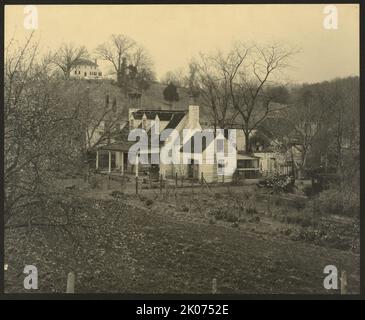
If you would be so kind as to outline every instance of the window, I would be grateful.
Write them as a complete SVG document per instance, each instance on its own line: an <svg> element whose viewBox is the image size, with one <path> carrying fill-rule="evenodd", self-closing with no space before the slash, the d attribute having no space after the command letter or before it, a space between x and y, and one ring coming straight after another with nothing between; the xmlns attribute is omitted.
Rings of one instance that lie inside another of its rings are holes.
<svg viewBox="0 0 365 320"><path fill-rule="evenodd" d="M86 77L87 76L87 72L84 72L84 76Z"/></svg>
<svg viewBox="0 0 365 320"><path fill-rule="evenodd" d="M75 70L75 74L77 74L77 70Z"/></svg>

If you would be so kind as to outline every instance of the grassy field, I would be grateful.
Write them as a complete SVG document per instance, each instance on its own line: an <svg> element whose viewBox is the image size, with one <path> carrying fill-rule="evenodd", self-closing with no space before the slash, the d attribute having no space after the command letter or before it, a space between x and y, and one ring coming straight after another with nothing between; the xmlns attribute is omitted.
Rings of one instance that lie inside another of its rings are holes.
<svg viewBox="0 0 365 320"><path fill-rule="evenodd" d="M37 265L39 275L39 292L65 292L67 273L73 270L76 274L76 292L81 293L109 292L114 293L211 293L212 278L217 278L219 294L241 293L330 293L323 288L323 270L326 265L335 265L339 270L346 270L348 274L348 292L359 293L359 255L349 250L336 249L327 242L318 242L292 237L298 230L312 228L312 226L305 227L279 219L280 205L273 205L269 213L264 198L246 199L245 203L255 204L255 210L248 210L238 220L222 218L212 214L214 208L232 207L233 198L243 199L253 192L253 187L239 187L231 189L197 190L182 189L178 191L160 194L158 190L146 190L139 196L107 190L89 190L80 188L79 196L67 198L59 210L51 206L46 213L51 222L35 215L32 228L18 222L5 231L5 261L9 266L5 274L5 292L23 292L23 269L26 264ZM349 226L352 220L326 219L330 222Z"/></svg>

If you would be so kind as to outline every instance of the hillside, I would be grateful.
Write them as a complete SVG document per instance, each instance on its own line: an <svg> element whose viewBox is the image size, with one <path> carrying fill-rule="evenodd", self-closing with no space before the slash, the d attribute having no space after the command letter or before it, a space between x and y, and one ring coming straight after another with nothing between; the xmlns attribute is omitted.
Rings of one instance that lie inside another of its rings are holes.
<svg viewBox="0 0 365 320"><path fill-rule="evenodd" d="M84 80L77 80L80 86L85 85L85 88L89 87L93 99L102 109L105 104L105 98L108 94L112 101L116 97L118 109L120 107L127 121L128 110L131 106L128 99L119 87L109 80L96 81ZM149 89L143 92L141 102L141 107L144 109L166 109L170 108L169 104L163 99L163 91L166 86L158 82L154 82ZM175 102L172 107L175 110L186 110L190 103L188 90L184 88L178 88L179 97L179 101ZM209 111L200 104L200 116L202 121L207 121L210 119L209 115Z"/></svg>

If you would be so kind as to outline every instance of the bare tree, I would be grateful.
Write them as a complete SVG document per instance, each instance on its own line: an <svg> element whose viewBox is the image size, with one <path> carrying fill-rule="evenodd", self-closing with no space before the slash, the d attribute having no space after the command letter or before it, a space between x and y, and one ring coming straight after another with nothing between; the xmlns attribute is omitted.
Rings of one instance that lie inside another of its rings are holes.
<svg viewBox="0 0 365 320"><path fill-rule="evenodd" d="M141 90L145 90L149 88L150 84L155 80L155 74L153 68L153 62L150 56L145 48L137 44L135 48L130 55L129 61L130 63L128 67L130 68L129 73L129 80L132 86Z"/></svg>
<svg viewBox="0 0 365 320"><path fill-rule="evenodd" d="M126 60L130 57L132 53L132 49L135 48L136 44L134 40L124 35L121 34L117 35L112 35L110 41L104 43L98 46L96 49L97 54L103 59L110 62L113 66L117 74L117 78L119 85L124 81L123 77L125 76Z"/></svg>
<svg viewBox="0 0 365 320"><path fill-rule="evenodd" d="M37 53L38 43L33 41L33 34L31 34L23 45L19 47L11 40L6 48L4 75L5 100L4 113L4 147L5 223L15 214L20 212L36 203L43 202L50 189L57 165L67 157L64 142L65 124L62 118L60 102L56 93L59 86L58 79L54 79L49 76L49 59L37 60Z"/></svg>
<svg viewBox="0 0 365 320"><path fill-rule="evenodd" d="M74 155L73 164L78 170L83 172L86 178L90 171L89 162L90 156L95 153L98 147L111 142L113 135L118 135L122 118L122 108L118 107L118 102L116 97L104 96L104 105L99 99L101 83L93 83L86 86L81 82L70 85L66 83L62 90L62 100L64 117L68 119L67 124L68 138L69 146Z"/></svg>
<svg viewBox="0 0 365 320"><path fill-rule="evenodd" d="M53 58L53 62L61 69L67 79L70 77L71 70L75 67L80 60L88 58L89 56L87 49L83 46L77 46L71 43L65 43L55 53Z"/></svg>
<svg viewBox="0 0 365 320"><path fill-rule="evenodd" d="M222 67L223 73L229 84L229 94L234 110L238 112L242 119L243 124L242 128L244 132L246 143L246 151L251 151L250 140L250 133L272 112L278 111L283 108L274 103L278 96L278 91L271 90L273 85L279 81L273 77L280 74L284 69L288 67L288 60L295 54L294 50L285 49L281 44L276 44L267 47L255 46L250 47L240 44L235 46L233 50L228 53L227 57L220 56L216 59Z"/></svg>
<svg viewBox="0 0 365 320"><path fill-rule="evenodd" d="M208 55L200 54L199 58L194 60L191 64L190 70L192 70L194 74L194 78L190 82L191 90L198 90L199 92L202 103L212 110L214 126L215 131L218 127L225 128L231 124L239 113L233 110L232 105L229 88L229 82L224 71L224 65L221 64L221 60L218 60L216 56L221 57L221 52L217 55L210 56Z"/></svg>

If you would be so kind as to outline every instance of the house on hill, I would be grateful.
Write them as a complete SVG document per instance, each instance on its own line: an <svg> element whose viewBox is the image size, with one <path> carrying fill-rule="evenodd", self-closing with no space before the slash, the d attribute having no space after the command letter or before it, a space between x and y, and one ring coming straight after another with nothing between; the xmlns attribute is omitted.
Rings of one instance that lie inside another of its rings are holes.
<svg viewBox="0 0 365 320"><path fill-rule="evenodd" d="M79 59L72 70L71 71L70 76L74 78L81 79L102 79L102 73L100 70L96 59L94 62L88 59Z"/></svg>

